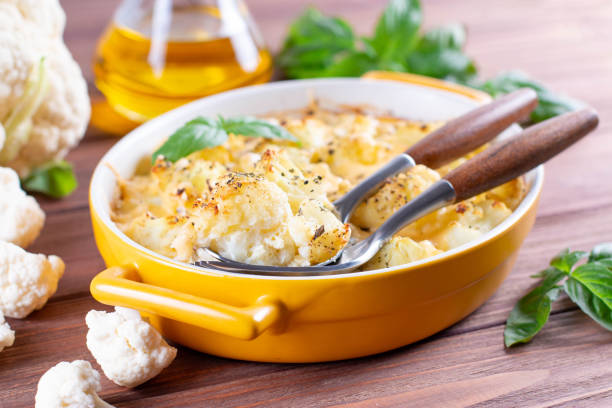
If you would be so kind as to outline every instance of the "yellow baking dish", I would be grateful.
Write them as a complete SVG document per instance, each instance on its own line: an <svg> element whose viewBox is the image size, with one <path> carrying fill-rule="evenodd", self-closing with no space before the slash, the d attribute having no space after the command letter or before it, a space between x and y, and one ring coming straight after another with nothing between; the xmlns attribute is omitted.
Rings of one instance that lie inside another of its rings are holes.
<svg viewBox="0 0 612 408"><path fill-rule="evenodd" d="M116 193L116 179L108 164L125 178L131 175L140 160L150 154L168 134L198 114L211 115L221 113L225 115L257 114L306 106L310 94L340 104L368 104L401 117L424 120L448 120L486 101L486 94L453 84L413 75L376 72L359 79L354 78L289 81L243 88L199 100L169 112L141 126L122 139L102 158L93 175L90 187L90 207L96 242L108 268L91 281L91 294L101 303L138 309L166 337L178 343L203 352L238 359L273 362L314 362L351 358L382 352L423 339L457 322L472 312L494 293L513 266L519 248L534 223L537 204L543 181L543 169L539 167L525 175L529 187L526 197L512 215L491 231L474 241L433 257L398 267L332 276L308 277L278 277L216 272L175 261L146 249L120 232L110 219L110 208ZM519 130L515 125L504 133L509 136Z"/></svg>

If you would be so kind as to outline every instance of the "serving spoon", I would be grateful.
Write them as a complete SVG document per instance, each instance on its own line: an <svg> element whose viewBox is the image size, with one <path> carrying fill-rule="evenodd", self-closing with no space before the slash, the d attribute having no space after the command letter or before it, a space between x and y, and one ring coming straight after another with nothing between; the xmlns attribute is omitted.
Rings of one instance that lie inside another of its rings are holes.
<svg viewBox="0 0 612 408"><path fill-rule="evenodd" d="M360 203L378 190L387 179L417 164L422 164L432 168L438 168L472 151L483 144L487 143L512 124L527 118L537 105L537 94L532 89L523 88L499 98L494 101L474 109L465 114L450 121L443 126L431 133L391 160L361 182L339 199L333 203L334 209L342 223L347 223L354 210ZM237 267L250 265L229 259L208 248L201 248L209 258L231 264ZM334 261L341 255L339 251L335 256L320 265L328 264Z"/></svg>
<svg viewBox="0 0 612 408"><path fill-rule="evenodd" d="M198 261L195 265L224 271L291 276L325 275L347 273L355 270L369 261L392 236L413 221L445 206L465 200L505 183L521 175L558 154L596 128L599 120L597 114L593 109L587 108L550 119L528 128L517 135L490 147L455 169L398 210L367 238L344 248L334 264L302 267L268 266L244 264L237 265L218 261Z"/></svg>
<svg viewBox="0 0 612 408"><path fill-rule="evenodd" d="M438 168L472 151L491 140L512 124L526 119L538 104L537 94L532 89L523 88L501 97L489 103L474 109L463 115L451 120L444 125L431 133L391 160L370 176L363 180L333 204L341 221L345 223L349 220L352 213L360 203L378 190L387 179L417 164L421 164L431 168Z"/></svg>

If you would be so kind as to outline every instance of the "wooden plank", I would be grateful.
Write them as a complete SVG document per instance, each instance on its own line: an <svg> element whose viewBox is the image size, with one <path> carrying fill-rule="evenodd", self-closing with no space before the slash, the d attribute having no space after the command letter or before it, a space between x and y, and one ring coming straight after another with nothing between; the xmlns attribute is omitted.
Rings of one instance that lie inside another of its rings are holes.
<svg viewBox="0 0 612 408"><path fill-rule="evenodd" d="M323 406L358 402L383 406L401 406L407 401L427 405L443 401L445 406L466 406L471 404L502 402L504 406L519 406L554 403L566 399L598 397L610 402L612 367L603 356L612 355L612 333L605 331L576 310L553 315L548 327L529 345L506 351L501 341L502 325L450 336L443 333L423 342L380 355L340 362L319 364L266 364L235 361L214 357L180 348L177 360L157 378L134 390L122 389L103 378L103 397L120 407L247 406ZM12 322L17 332L16 344L2 353L2 369L0 373L0 401L11 407L31 406L32 397L39 376L59 360L92 359L85 347L84 315L90 308L103 309L88 297L76 297L52 303L26 320Z"/></svg>

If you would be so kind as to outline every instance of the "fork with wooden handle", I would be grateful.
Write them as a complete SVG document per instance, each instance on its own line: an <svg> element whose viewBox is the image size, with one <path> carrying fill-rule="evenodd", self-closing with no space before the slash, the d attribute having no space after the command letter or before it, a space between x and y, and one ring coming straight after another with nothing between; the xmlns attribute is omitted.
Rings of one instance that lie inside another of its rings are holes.
<svg viewBox="0 0 612 408"><path fill-rule="evenodd" d="M597 113L591 109L583 109L548 120L525 130L516 136L490 147L455 169L397 211L366 239L345 248L336 263L322 266L317 265L308 267L281 267L249 265L239 267L221 262L201 262L197 265L228 271L292 276L337 274L351 272L369 261L389 239L407 225L419 218L445 206L465 200L509 181L521 175L558 154L595 129L599 121Z"/></svg>
<svg viewBox="0 0 612 408"><path fill-rule="evenodd" d="M526 88L515 91L487 104L474 109L467 113L450 121L438 129L434 131L412 146L404 153L394 158L374 173L361 182L342 197L333 203L341 221L346 224L354 210L362 201L379 189L386 179L416 164L422 164L431 168L438 168L472 151L491 140L512 124L526 119L537 105L537 94L533 90Z"/></svg>
<svg viewBox="0 0 612 408"><path fill-rule="evenodd" d="M412 146L404 153L397 156L391 160L374 173L362 181L342 197L333 203L335 209L342 223L347 223L355 208L364 200L377 191L388 178L417 164L422 164L432 168L437 168L472 151L491 140L512 124L526 118L537 105L537 94L531 89L526 88L515 91L487 104L474 109L467 113L450 121L445 125L434 131ZM202 248L209 259L224 262L238 268L247 264L229 259L208 248ZM334 262L336 258L328 259L324 264ZM340 250L336 256L340 256Z"/></svg>

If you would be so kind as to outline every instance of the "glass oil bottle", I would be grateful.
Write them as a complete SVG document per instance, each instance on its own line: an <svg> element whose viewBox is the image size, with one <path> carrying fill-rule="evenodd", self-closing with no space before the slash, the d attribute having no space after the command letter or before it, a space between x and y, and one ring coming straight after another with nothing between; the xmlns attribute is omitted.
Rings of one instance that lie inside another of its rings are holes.
<svg viewBox="0 0 612 408"><path fill-rule="evenodd" d="M272 60L244 3L239 0L124 0L116 11L113 20L100 40L94 63L96 84L114 110L133 122L143 122L162 113L195 99L234 88L268 81L272 73Z"/></svg>

